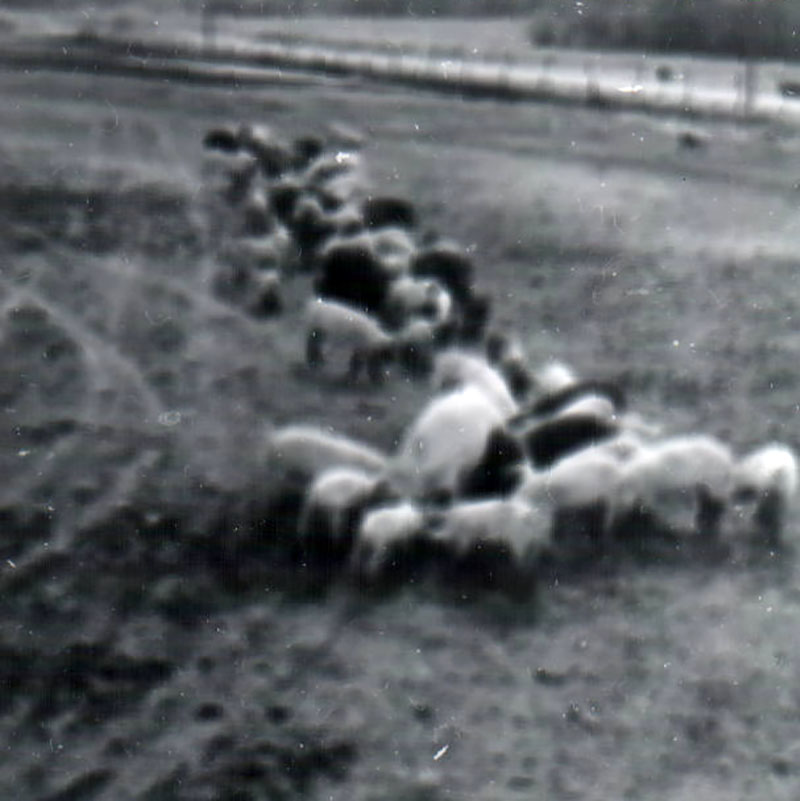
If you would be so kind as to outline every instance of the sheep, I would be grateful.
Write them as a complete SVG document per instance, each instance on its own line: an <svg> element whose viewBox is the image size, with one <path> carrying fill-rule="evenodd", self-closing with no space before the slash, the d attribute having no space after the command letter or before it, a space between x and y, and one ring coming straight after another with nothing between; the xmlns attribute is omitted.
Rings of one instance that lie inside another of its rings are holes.
<svg viewBox="0 0 800 801"><path fill-rule="evenodd" d="M534 386L539 393L545 396L558 393L576 384L579 380L576 373L571 367L560 361L553 360L548 362L534 373Z"/></svg>
<svg viewBox="0 0 800 801"><path fill-rule="evenodd" d="M429 376L433 369L435 350L440 341L442 333L442 327L429 320L421 319L412 319L403 328L394 333L395 349L395 362L409 375L415 377Z"/></svg>
<svg viewBox="0 0 800 801"><path fill-rule="evenodd" d="M775 442L759 448L737 461L734 468L734 481L733 498L738 518L750 525L750 535L774 549L780 545L789 509L798 487L798 463L794 452L787 446Z"/></svg>
<svg viewBox="0 0 800 801"><path fill-rule="evenodd" d="M220 193L229 205L234 206L242 202L251 189L258 169L258 162L250 153L239 151L230 152L214 150L204 159L203 170L204 181L210 186L212 190Z"/></svg>
<svg viewBox="0 0 800 801"><path fill-rule="evenodd" d="M255 157L264 175L270 179L278 177L291 166L293 158L292 150L277 138L275 134L265 125L244 124L239 127L238 135L240 147Z"/></svg>
<svg viewBox="0 0 800 801"><path fill-rule="evenodd" d="M518 431L525 444L528 455L534 465L539 468L548 467L570 454L614 436L625 428L625 420L617 415L612 401L605 396L590 394L577 397L550 416L532 416L531 410L524 410L508 420L512 430ZM637 426L636 418L631 417L631 429Z"/></svg>
<svg viewBox="0 0 800 801"><path fill-rule="evenodd" d="M533 415L551 415L559 412L580 398L590 395L607 399L615 412L623 412L627 407L627 398L621 387L612 381L587 379L589 380L575 380L560 389L543 394L530 405L529 412Z"/></svg>
<svg viewBox="0 0 800 801"><path fill-rule="evenodd" d="M402 500L389 505L380 506L366 513L360 523L350 561L351 572L359 579L373 582L388 578L391 572L396 579L415 567L416 557L424 556L426 537L426 519L422 509L410 500Z"/></svg>
<svg viewBox="0 0 800 801"><path fill-rule="evenodd" d="M338 239L325 248L321 255L318 273L314 283L315 290L321 296L349 304L369 313L380 314L385 306L391 278L380 259L373 250L370 242L361 236L348 239Z"/></svg>
<svg viewBox="0 0 800 801"><path fill-rule="evenodd" d="M350 172L358 170L362 164L358 153L346 151L339 151L334 154L324 153L310 163L301 175L307 188L320 189L333 179Z"/></svg>
<svg viewBox="0 0 800 801"><path fill-rule="evenodd" d="M471 290L469 295L461 300L457 306L457 310L459 319L457 329L458 340L464 345L478 345L483 340L491 317L492 305L491 296L486 292Z"/></svg>
<svg viewBox="0 0 800 801"><path fill-rule="evenodd" d="M457 244L448 241L442 240L419 250L412 259L411 270L412 274L418 277L426 277L438 279L441 284L447 288L456 303L460 305L466 304L472 296L474 265L470 259Z"/></svg>
<svg viewBox="0 0 800 801"><path fill-rule="evenodd" d="M302 264L308 267L312 266L320 249L325 242L336 233L336 225L322 207L318 198L302 194L295 201L288 226L294 236L301 259Z"/></svg>
<svg viewBox="0 0 800 801"><path fill-rule="evenodd" d="M266 191L261 187L255 187L249 191L242 205L242 213L241 232L247 236L260 236L270 233L274 226L274 221Z"/></svg>
<svg viewBox="0 0 800 801"><path fill-rule="evenodd" d="M297 529L307 558L321 557L328 560L336 560L347 555L352 543L356 527L362 514L368 507L384 497L386 485L380 474L357 467L347 466L336 466L328 469L318 475L306 494L300 514Z"/></svg>
<svg viewBox="0 0 800 801"><path fill-rule="evenodd" d="M533 385L533 375L522 347L518 340L510 338L501 332L493 332L486 337L486 355L489 362L497 368L505 379L515 399L519 401L527 397Z"/></svg>
<svg viewBox="0 0 800 801"><path fill-rule="evenodd" d="M439 390L471 384L478 386L493 402L506 419L518 413L518 406L502 376L481 356L458 349L452 348L440 352L435 357L433 374L431 383L435 390Z"/></svg>
<svg viewBox="0 0 800 801"><path fill-rule="evenodd" d="M386 364L394 358L395 343L391 336L384 331L376 320L360 310L339 302L317 298L309 301L306 307L307 337L306 342L306 363L314 369L326 362L326 349L330 352L330 348L344 349L349 359L348 377L356 380L364 366L371 380L376 383L382 380Z"/></svg>
<svg viewBox="0 0 800 801"><path fill-rule="evenodd" d="M291 144L292 154L292 167L296 170L304 170L315 160L321 156L325 148L325 143L323 139L317 136L309 135L296 138Z"/></svg>
<svg viewBox="0 0 800 801"><path fill-rule="evenodd" d="M281 292L281 282L280 275L276 269L258 271L252 275L253 288L246 306L249 313L257 317L263 317L272 316L281 312L283 308L283 302Z"/></svg>
<svg viewBox="0 0 800 801"><path fill-rule="evenodd" d="M577 558L598 553L608 545L617 509L617 499L625 459L629 452L621 446L618 451L604 443L596 446L591 446L568 456L544 470L528 470L514 496L544 511L550 522L550 535L556 552L563 556Z"/></svg>
<svg viewBox="0 0 800 801"><path fill-rule="evenodd" d="M409 276L400 276L392 281L388 288L383 315L387 323L395 327L400 327L408 323L411 319L420 317L431 320L435 324L443 324L449 319L452 308L452 301L448 292L435 279L420 279Z"/></svg>
<svg viewBox="0 0 800 801"><path fill-rule="evenodd" d="M493 498L476 501L460 501L440 512L429 515L430 540L435 545L443 546L461 567L477 568L484 578L487 571L500 571L501 584L515 576L530 578L530 571L536 567L539 558L550 550L549 521L539 508L517 497L505 498Z"/></svg>
<svg viewBox="0 0 800 801"><path fill-rule="evenodd" d="M692 434L642 444L640 451L623 463L619 483L615 526L619 536L628 536L633 528L651 528L651 533L682 537L692 537L702 534L707 541L717 541L724 513L731 499L734 485L734 461L729 447L708 435Z"/></svg>
<svg viewBox="0 0 800 801"><path fill-rule="evenodd" d="M467 385L446 395L434 397L421 412L405 433L395 454L391 460L387 477L399 495L419 500L447 501L461 494L464 482L480 464L491 434L503 425L504 415L482 389L473 385Z"/></svg>
<svg viewBox="0 0 800 801"><path fill-rule="evenodd" d="M268 188L269 203L271 211L279 221L285 225L291 225L297 205L304 192L303 184L297 178L283 176L280 180L273 181Z"/></svg>
<svg viewBox="0 0 800 801"><path fill-rule="evenodd" d="M377 229L387 227L414 229L417 223L417 219L413 204L406 199L388 196L370 196L364 200L361 209L365 225L369 229Z"/></svg>
<svg viewBox="0 0 800 801"><path fill-rule="evenodd" d="M209 129L204 136L202 143L205 148L231 154L238 152L240 148L240 144L237 130L230 126L222 126Z"/></svg>
<svg viewBox="0 0 800 801"><path fill-rule="evenodd" d="M255 273L266 270L277 270L282 271L293 265L296 257L292 237L285 227L279 224L275 224L271 231L265 235L238 237L227 242L220 252L220 259L235 267Z"/></svg>
<svg viewBox="0 0 800 801"><path fill-rule="evenodd" d="M323 472L334 467L359 469L371 475L380 475L387 469L388 457L375 448L342 435L333 433L317 426L306 424L291 424L283 427L267 429L265 440L267 462L277 489L291 488L300 491L304 496L309 484Z"/></svg>

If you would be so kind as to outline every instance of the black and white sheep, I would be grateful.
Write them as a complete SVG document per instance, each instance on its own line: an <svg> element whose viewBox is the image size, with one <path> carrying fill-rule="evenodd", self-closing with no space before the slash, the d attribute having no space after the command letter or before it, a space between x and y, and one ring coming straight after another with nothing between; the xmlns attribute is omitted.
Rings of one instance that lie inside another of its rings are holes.
<svg viewBox="0 0 800 801"><path fill-rule="evenodd" d="M309 488L304 500L298 521L297 530L306 557L313 559L318 557L337 561L348 554L362 515L369 507L378 503L387 494L381 490L386 486L381 474L360 467L346 466L334 466L319 474Z"/></svg>
<svg viewBox="0 0 800 801"><path fill-rule="evenodd" d="M449 290L456 304L466 306L472 297L475 268L472 261L458 244L443 240L418 250L412 261L411 268L412 274L419 277L435 278Z"/></svg>
<svg viewBox="0 0 800 801"><path fill-rule="evenodd" d="M424 553L427 538L426 525L426 516L418 505L408 499L372 509L363 516L356 536L350 561L351 571L357 578L368 583L401 578L416 567L416 559Z"/></svg>
<svg viewBox="0 0 800 801"><path fill-rule="evenodd" d="M445 395L434 397L421 412L405 433L395 455L391 460L388 476L393 487L400 496L437 502L449 501L462 495L465 483L480 465L486 451L487 443L495 430L503 427L505 416L493 401L476 385L468 385Z"/></svg>
<svg viewBox="0 0 800 801"><path fill-rule="evenodd" d="M771 547L777 547L781 542L790 509L798 487L798 463L795 453L786 445L772 443L759 448L737 461L734 470L734 481L733 498L737 517L749 530L750 535Z"/></svg>
<svg viewBox="0 0 800 801"><path fill-rule="evenodd" d="M383 316L387 323L396 328L400 328L416 318L428 319L435 325L444 326L452 315L452 301L449 293L434 279L422 279L409 276L400 276L391 282L389 286L383 312Z"/></svg>
<svg viewBox="0 0 800 801"><path fill-rule="evenodd" d="M348 364L348 375L350 379L357 379L364 368L375 383L382 380L386 366L393 360L395 352L395 342L374 318L361 310L340 302L315 297L306 304L306 361L309 367L319 368L335 354L346 359Z"/></svg>

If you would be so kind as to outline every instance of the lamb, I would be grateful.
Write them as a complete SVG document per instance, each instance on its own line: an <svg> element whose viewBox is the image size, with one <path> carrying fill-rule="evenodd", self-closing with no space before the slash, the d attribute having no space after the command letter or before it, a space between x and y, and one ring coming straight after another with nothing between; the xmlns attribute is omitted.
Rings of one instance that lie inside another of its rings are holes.
<svg viewBox="0 0 800 801"><path fill-rule="evenodd" d="M738 517L751 527L750 534L773 549L780 545L789 509L798 488L798 463L794 452L787 446L775 442L757 449L738 461L734 468L734 500Z"/></svg>
<svg viewBox="0 0 800 801"><path fill-rule="evenodd" d="M279 140L273 132L265 125L244 124L239 127L238 135L240 147L255 157L264 175L271 179L278 177L291 166L293 159L293 153L289 146Z"/></svg>
<svg viewBox="0 0 800 801"><path fill-rule="evenodd" d="M283 301L281 291L281 280L279 272L274 269L257 271L253 274L251 280L253 285L249 300L246 304L247 311L255 317L269 317L280 313L283 309Z"/></svg>
<svg viewBox="0 0 800 801"><path fill-rule="evenodd" d="M375 253L369 240L363 237L337 239L322 251L317 278L315 280L315 289L320 296L347 303L366 312L380 314L384 308L392 277L385 268L380 259Z"/></svg>
<svg viewBox="0 0 800 801"><path fill-rule="evenodd" d="M364 367L373 382L380 382L383 378L386 365L394 358L395 342L372 317L360 310L339 302L317 298L309 301L306 307L307 335L306 342L306 361L310 367L317 368L325 362L332 349L345 352L349 360L348 376L355 381Z"/></svg>
<svg viewBox="0 0 800 801"><path fill-rule="evenodd" d="M447 394L433 398L422 411L406 432L390 464L388 475L391 484L399 495L419 500L446 501L460 495L465 481L480 464L492 431L503 427L504 415L482 389L470 384Z"/></svg>
<svg viewBox="0 0 800 801"><path fill-rule="evenodd" d="M355 529L363 512L369 507L385 497L386 485L380 474L358 467L336 465L319 474L307 492L298 521L298 534L302 541L307 557L321 556L325 559L336 559L346 556L352 544Z"/></svg>
<svg viewBox="0 0 800 801"><path fill-rule="evenodd" d="M471 384L479 387L494 403L506 420L517 413L518 406L502 376L481 356L456 348L451 348L438 353L435 358L432 385L435 390L456 387Z"/></svg>
<svg viewBox="0 0 800 801"><path fill-rule="evenodd" d="M553 360L548 362L534 373L534 386L539 393L546 396L563 391L576 384L579 380L574 370L562 361Z"/></svg>
<svg viewBox="0 0 800 801"><path fill-rule="evenodd" d="M639 452L623 464L617 499L617 521L615 525L623 536L630 532L631 524L650 526L656 532L680 537L704 535L707 540L717 540L725 510L731 498L734 486L734 463L730 448L711 436L695 434L675 437L643 445Z"/></svg>
<svg viewBox="0 0 800 801"><path fill-rule="evenodd" d="M456 558L463 559L475 551L494 545L509 551L517 567L529 566L534 558L539 556L550 544L549 533L550 521L540 508L527 502L521 496L508 498L495 498L473 501L460 501L447 508L442 512L431 516L431 538L434 543L444 544Z"/></svg>
<svg viewBox="0 0 800 801"><path fill-rule="evenodd" d="M452 309L452 303L449 293L434 279L419 279L408 276L401 276L392 281L388 289L384 312L384 318L395 327L401 327L414 318L424 318L441 325L447 322Z"/></svg>
<svg viewBox="0 0 800 801"><path fill-rule="evenodd" d="M291 424L280 428L269 429L265 438L267 461L278 489L291 488L300 490L304 495L309 484L323 472L334 467L359 469L371 475L380 475L387 469L388 458L377 449L343 435L333 433L317 426L306 424Z"/></svg>
<svg viewBox="0 0 800 801"><path fill-rule="evenodd" d="M373 509L364 516L359 527L351 558L351 570L357 577L371 582L387 578L390 571L397 574L414 567L414 557L424 551L426 538L425 516L421 508L411 501L405 500Z"/></svg>
<svg viewBox="0 0 800 801"><path fill-rule="evenodd" d="M590 394L575 399L551 416L530 418L530 412L526 411L514 416L509 422L513 430L517 430L526 447L530 459L535 466L541 468L550 466L567 456L615 436L624 430L627 420L617 416L612 402L606 397ZM637 417L630 417L631 427L638 427Z"/></svg>
<svg viewBox="0 0 800 801"><path fill-rule="evenodd" d="M367 228L374 229L389 227L412 229L417 225L417 219L413 204L406 199L388 196L367 197L362 205L362 215Z"/></svg>
<svg viewBox="0 0 800 801"><path fill-rule="evenodd" d="M561 460L552 466L540 471L529 470L514 496L543 511L549 520L552 540L556 553L571 558L597 554L608 545L616 510L617 498L623 471L626 449L615 450L605 444L586 448Z"/></svg>
<svg viewBox="0 0 800 801"><path fill-rule="evenodd" d="M460 306L465 305L471 297L474 273L474 266L471 260L457 244L442 240L420 250L416 254L412 262L411 269L412 274L419 277L435 278L450 292L455 302Z"/></svg>

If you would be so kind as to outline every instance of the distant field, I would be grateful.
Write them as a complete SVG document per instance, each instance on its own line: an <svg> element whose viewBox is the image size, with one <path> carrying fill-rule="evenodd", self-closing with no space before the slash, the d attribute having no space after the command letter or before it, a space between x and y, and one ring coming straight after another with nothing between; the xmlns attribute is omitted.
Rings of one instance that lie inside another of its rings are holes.
<svg viewBox="0 0 800 801"><path fill-rule="evenodd" d="M425 223L471 248L481 286L493 294L496 324L518 333L535 364L557 356L588 376L613 376L627 388L633 408L671 432L703 431L722 436L738 450L775 438L800 448L797 419L800 299L796 283L800 130L785 124L691 123L706 146L679 148L685 120L435 96L350 79L248 88L105 77L99 74L1 72L0 190L0 465L2 660L0 795L24 801L67 799L163 801L295 799L583 799L794 798L797 777L798 595L796 562L787 554L765 555L759 564L705 565L678 551L657 565L597 565L590 574L543 586L535 603L513 605L495 597L449 597L443 588L413 587L376 599L337 587L325 598L305 598L291 576L276 582L262 554L287 533L277 521L263 521L259 551L240 552L230 504L256 505L270 495L259 435L268 424L312 420L389 449L428 395L427 387L394 375L381 389L310 376L302 365L301 307L310 292L308 275L286 277L286 313L263 323L212 296L218 207L200 141L210 125L243 120L269 123L288 137L319 131L335 119L365 132L364 162L372 187L413 199Z"/></svg>

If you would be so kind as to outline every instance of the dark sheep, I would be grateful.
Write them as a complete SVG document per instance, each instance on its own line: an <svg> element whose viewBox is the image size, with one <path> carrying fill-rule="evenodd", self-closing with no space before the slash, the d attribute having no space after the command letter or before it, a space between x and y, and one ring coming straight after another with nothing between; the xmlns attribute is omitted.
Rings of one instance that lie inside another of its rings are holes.
<svg viewBox="0 0 800 801"><path fill-rule="evenodd" d="M498 496L507 496L516 490L522 479L522 468L525 463L525 452L519 441L503 427L498 427L489 434L480 462L467 473L463 480L462 495L467 498Z"/></svg>
<svg viewBox="0 0 800 801"><path fill-rule="evenodd" d="M303 170L309 166L309 164L320 157L325 148L325 142L319 137L311 135L307 135L296 138L292 144L293 158L293 167L297 170Z"/></svg>
<svg viewBox="0 0 800 801"><path fill-rule="evenodd" d="M362 212L365 226L370 229L389 227L412 229L416 227L417 217L413 204L406 199L387 196L368 197L362 204Z"/></svg>
<svg viewBox="0 0 800 801"><path fill-rule="evenodd" d="M385 305L390 283L390 277L372 250L364 243L344 241L328 248L322 258L314 289L322 297L331 298L344 302L371 313L379 314Z"/></svg>
<svg viewBox="0 0 800 801"><path fill-rule="evenodd" d="M285 225L289 225L292 220L297 205L303 193L303 188L298 182L290 180L282 180L274 183L269 187L268 194L270 207L274 215Z"/></svg>
<svg viewBox="0 0 800 801"><path fill-rule="evenodd" d="M464 305L471 299L474 274L474 266L470 258L456 245L444 242L421 249L412 260L411 271L414 276L435 278L449 290L456 304Z"/></svg>
<svg viewBox="0 0 800 801"><path fill-rule="evenodd" d="M219 151L223 153L232 154L238 152L240 148L240 144L238 134L236 130L230 127L222 127L209 129L206 133L203 139L203 146L207 149Z"/></svg>
<svg viewBox="0 0 800 801"><path fill-rule="evenodd" d="M619 432L619 425L611 420L606 420L590 414L576 414L546 420L524 432L522 437L529 458L537 468L549 467L568 455L612 437Z"/></svg>
<svg viewBox="0 0 800 801"><path fill-rule="evenodd" d="M458 338L462 344L471 345L477 345L483 340L488 326L491 320L492 300L488 293L476 292L470 294L461 304L459 315L460 319L459 323Z"/></svg>
<svg viewBox="0 0 800 801"><path fill-rule="evenodd" d="M583 396L595 395L608 399L612 404L616 412L623 412L627 407L627 400L624 390L614 382L604 380L586 379L571 385L559 391L547 394L539 398L527 409L522 413L520 417L551 415L560 411Z"/></svg>

